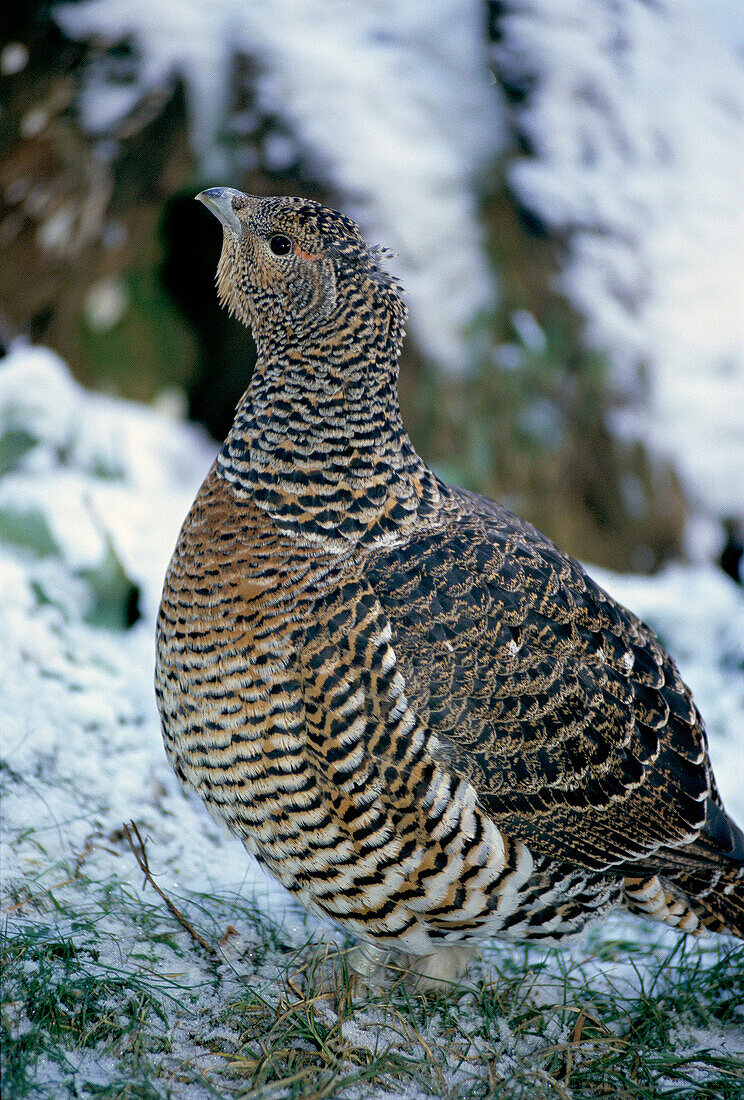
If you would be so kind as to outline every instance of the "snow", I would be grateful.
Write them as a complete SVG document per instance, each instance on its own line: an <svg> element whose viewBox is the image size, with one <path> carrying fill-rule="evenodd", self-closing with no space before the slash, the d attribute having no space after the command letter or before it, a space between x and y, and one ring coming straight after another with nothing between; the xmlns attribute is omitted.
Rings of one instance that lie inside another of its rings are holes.
<svg viewBox="0 0 744 1100"><path fill-rule="evenodd" d="M19 346L0 368L0 428L3 434L26 432L34 445L0 483L0 515L42 516L52 537L53 552L41 554L3 540L0 522L0 634L3 638L2 701L2 759L16 779L4 793L2 874L6 888L46 865L83 849L92 834L105 836L131 819L152 828L171 874L199 890L241 888L279 897L279 889L202 813L201 806L183 796L164 758L152 686L154 659L154 620L165 570L182 521L214 454L214 444L193 427L172 422L145 407L85 391L74 382L60 358L46 349ZM140 588L141 621L128 631L100 629L84 621L92 594L86 577L102 564L111 545L128 575ZM30 823L45 840L43 857L33 842L12 842Z"/></svg>
<svg viewBox="0 0 744 1100"><path fill-rule="evenodd" d="M130 36L140 54L135 80L123 89L100 64L92 66L79 105L89 131L104 134L148 92L170 85L176 74L185 79L193 146L216 184L233 184L228 159L217 138L229 120L231 61L239 51L258 63L255 114L240 120L248 132L259 114L280 119L288 134L273 130L261 149L269 168L283 169L301 154L311 165L315 175L344 198L344 208L358 218L370 237L393 248L399 258L399 271L410 294L411 325L424 352L445 369L460 370L468 363L464 334L474 317L496 299L494 280L485 259L476 214L475 179L503 146L503 120L488 64L481 5L477 0L431 0L426 4L401 4L394 0L327 0L309 5L301 0L213 0L207 5L184 0L88 0L54 9L63 30L77 39L97 35L113 42Z"/></svg>
<svg viewBox="0 0 744 1100"><path fill-rule="evenodd" d="M568 238L568 257L559 285L586 319L586 340L609 356L616 382L632 403L615 427L624 434L645 439L656 453L674 458L699 518L744 517L744 391L744 201L744 22L739 1L711 4L701 0L669 0L665 2L576 0L569 5L547 0L514 0L500 26L504 36L494 53L497 66L518 82L533 81L524 105L516 108L517 124L532 144L532 153L512 163L508 177L516 193L545 223Z"/></svg>
<svg viewBox="0 0 744 1100"><path fill-rule="evenodd" d="M195 428L150 408L82 390L55 353L18 344L0 368L0 455L7 455L8 440L23 441L0 482L0 636L4 641L0 678L0 778L4 790L0 835L4 919L10 928L29 919L46 922L56 936L75 935L81 964L104 976L128 969L136 979L145 956L148 976L169 1008L167 1025L174 1066L197 1053L205 1071L220 1061L197 1044L192 1020L212 1021L230 1003L228 989L248 973L272 1005L280 988L274 976L280 963L269 954L256 979L250 953L265 949L265 933L238 912L236 933L226 929L220 909L212 917L224 944L220 993L215 993L214 968L168 952L161 938L141 931L137 942L115 912L96 916L95 954L86 950L80 922L14 904L25 891L41 896L50 889L83 917L91 911L93 882L120 881L139 894L142 876L121 838L122 824L134 819L147 841L152 869L160 886L174 897L239 897L282 930L283 941L295 947L323 931L296 910L288 895L209 817L199 801L183 793L164 757L153 691L154 621L163 575L182 520L214 456L214 444ZM595 574L606 587L650 621L676 656L708 720L714 766L728 810L744 822L744 792L740 764L744 743L744 591L712 568L678 565L656 578ZM91 578L112 551L141 590L142 619L128 630L105 628L87 621ZM60 1095L71 1095L81 1082L115 1077L116 1065L106 1055L72 1051L68 1068L42 1058L35 1072ZM599 959L586 964L587 981L637 989L644 969L639 956L608 965ZM11 514L21 521L32 511L43 518L49 538L37 545L8 536L1 517ZM380 1044L382 1019L362 1013L344 1023L345 1034L361 1047ZM637 941L648 954L648 928L618 914L600 932ZM534 981L530 996L537 1005L561 992L561 976L547 971ZM534 1037L514 1039L505 1033L504 1072L514 1065L515 1053L544 1040ZM677 934L660 927L655 943L672 945ZM70 881L69 867L84 867L84 877ZM567 949L566 960L582 958L580 946ZM191 1085L200 1099L210 1093Z"/></svg>

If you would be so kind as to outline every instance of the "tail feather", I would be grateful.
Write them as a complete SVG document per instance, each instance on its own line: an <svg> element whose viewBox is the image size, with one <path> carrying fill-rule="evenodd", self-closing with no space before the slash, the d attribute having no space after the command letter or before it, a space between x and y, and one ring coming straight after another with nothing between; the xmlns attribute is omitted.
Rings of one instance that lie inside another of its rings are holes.
<svg viewBox="0 0 744 1100"><path fill-rule="evenodd" d="M631 911L656 919L688 932L714 931L744 939L744 833L726 813L715 793L707 801L705 826L693 841L678 847L661 847L649 860L626 864L624 887L625 903Z"/></svg>
<svg viewBox="0 0 744 1100"><path fill-rule="evenodd" d="M736 862L721 868L702 868L665 872L662 878L680 898L687 902L691 911L700 919L700 931L705 930L727 934L744 939L744 866Z"/></svg>

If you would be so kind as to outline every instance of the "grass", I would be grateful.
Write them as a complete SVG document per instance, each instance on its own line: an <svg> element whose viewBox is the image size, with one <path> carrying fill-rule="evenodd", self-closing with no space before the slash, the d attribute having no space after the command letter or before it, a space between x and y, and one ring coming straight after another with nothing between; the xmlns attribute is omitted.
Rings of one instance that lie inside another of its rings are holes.
<svg viewBox="0 0 744 1100"><path fill-rule="evenodd" d="M84 867L55 865L5 900L0 948L2 979L3 1098L104 1097L125 1100L189 1096L310 1099L394 1096L549 1098L579 1100L590 1097L740 1100L744 1093L744 950L722 940L710 946L680 937L664 948L649 925L649 944L612 937L612 928L591 935L580 952L492 944L486 951L486 967L474 967L467 983L445 998L423 998L401 983L386 992L359 989L335 953L333 993L329 992L329 948L317 946L315 929L285 930L244 898L183 893L169 898L181 922L146 882L84 877Z"/></svg>

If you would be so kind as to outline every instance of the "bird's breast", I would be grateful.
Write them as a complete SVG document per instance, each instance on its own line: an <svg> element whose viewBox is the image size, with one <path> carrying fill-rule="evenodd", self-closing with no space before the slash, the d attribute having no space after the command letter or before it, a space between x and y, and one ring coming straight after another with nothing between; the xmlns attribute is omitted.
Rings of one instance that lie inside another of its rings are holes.
<svg viewBox="0 0 744 1100"><path fill-rule="evenodd" d="M261 510L247 502L235 500L228 484L212 472L205 482L183 526L166 577L158 619L156 689L166 751L179 778L202 796L211 811L243 836L255 838L273 817L281 814L280 803L293 793L294 801L300 804L303 781L304 703L297 665L298 638L305 627L315 585L326 564L319 554L288 539Z"/></svg>

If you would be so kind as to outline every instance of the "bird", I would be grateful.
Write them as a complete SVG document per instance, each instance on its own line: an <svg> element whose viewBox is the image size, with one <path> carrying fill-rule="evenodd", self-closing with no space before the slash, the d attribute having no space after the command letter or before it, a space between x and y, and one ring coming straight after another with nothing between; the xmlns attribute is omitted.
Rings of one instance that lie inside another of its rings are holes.
<svg viewBox="0 0 744 1100"><path fill-rule="evenodd" d="M713 931L744 938L744 834L725 811L712 772L703 720L676 666L653 632L533 526L490 499L444 483L418 455L401 419L397 390L398 361L407 313L399 282L386 271L386 250L368 246L353 219L307 198L250 196L228 187L212 187L196 196L222 222L223 244L217 271L218 298L253 331L258 360L232 425L181 529L164 584L157 625L156 694L167 755L178 777L307 910L347 932L356 942L349 959L354 971L376 982L396 960L420 983L458 982L481 943L491 938L558 943L620 908L685 932Z"/></svg>

